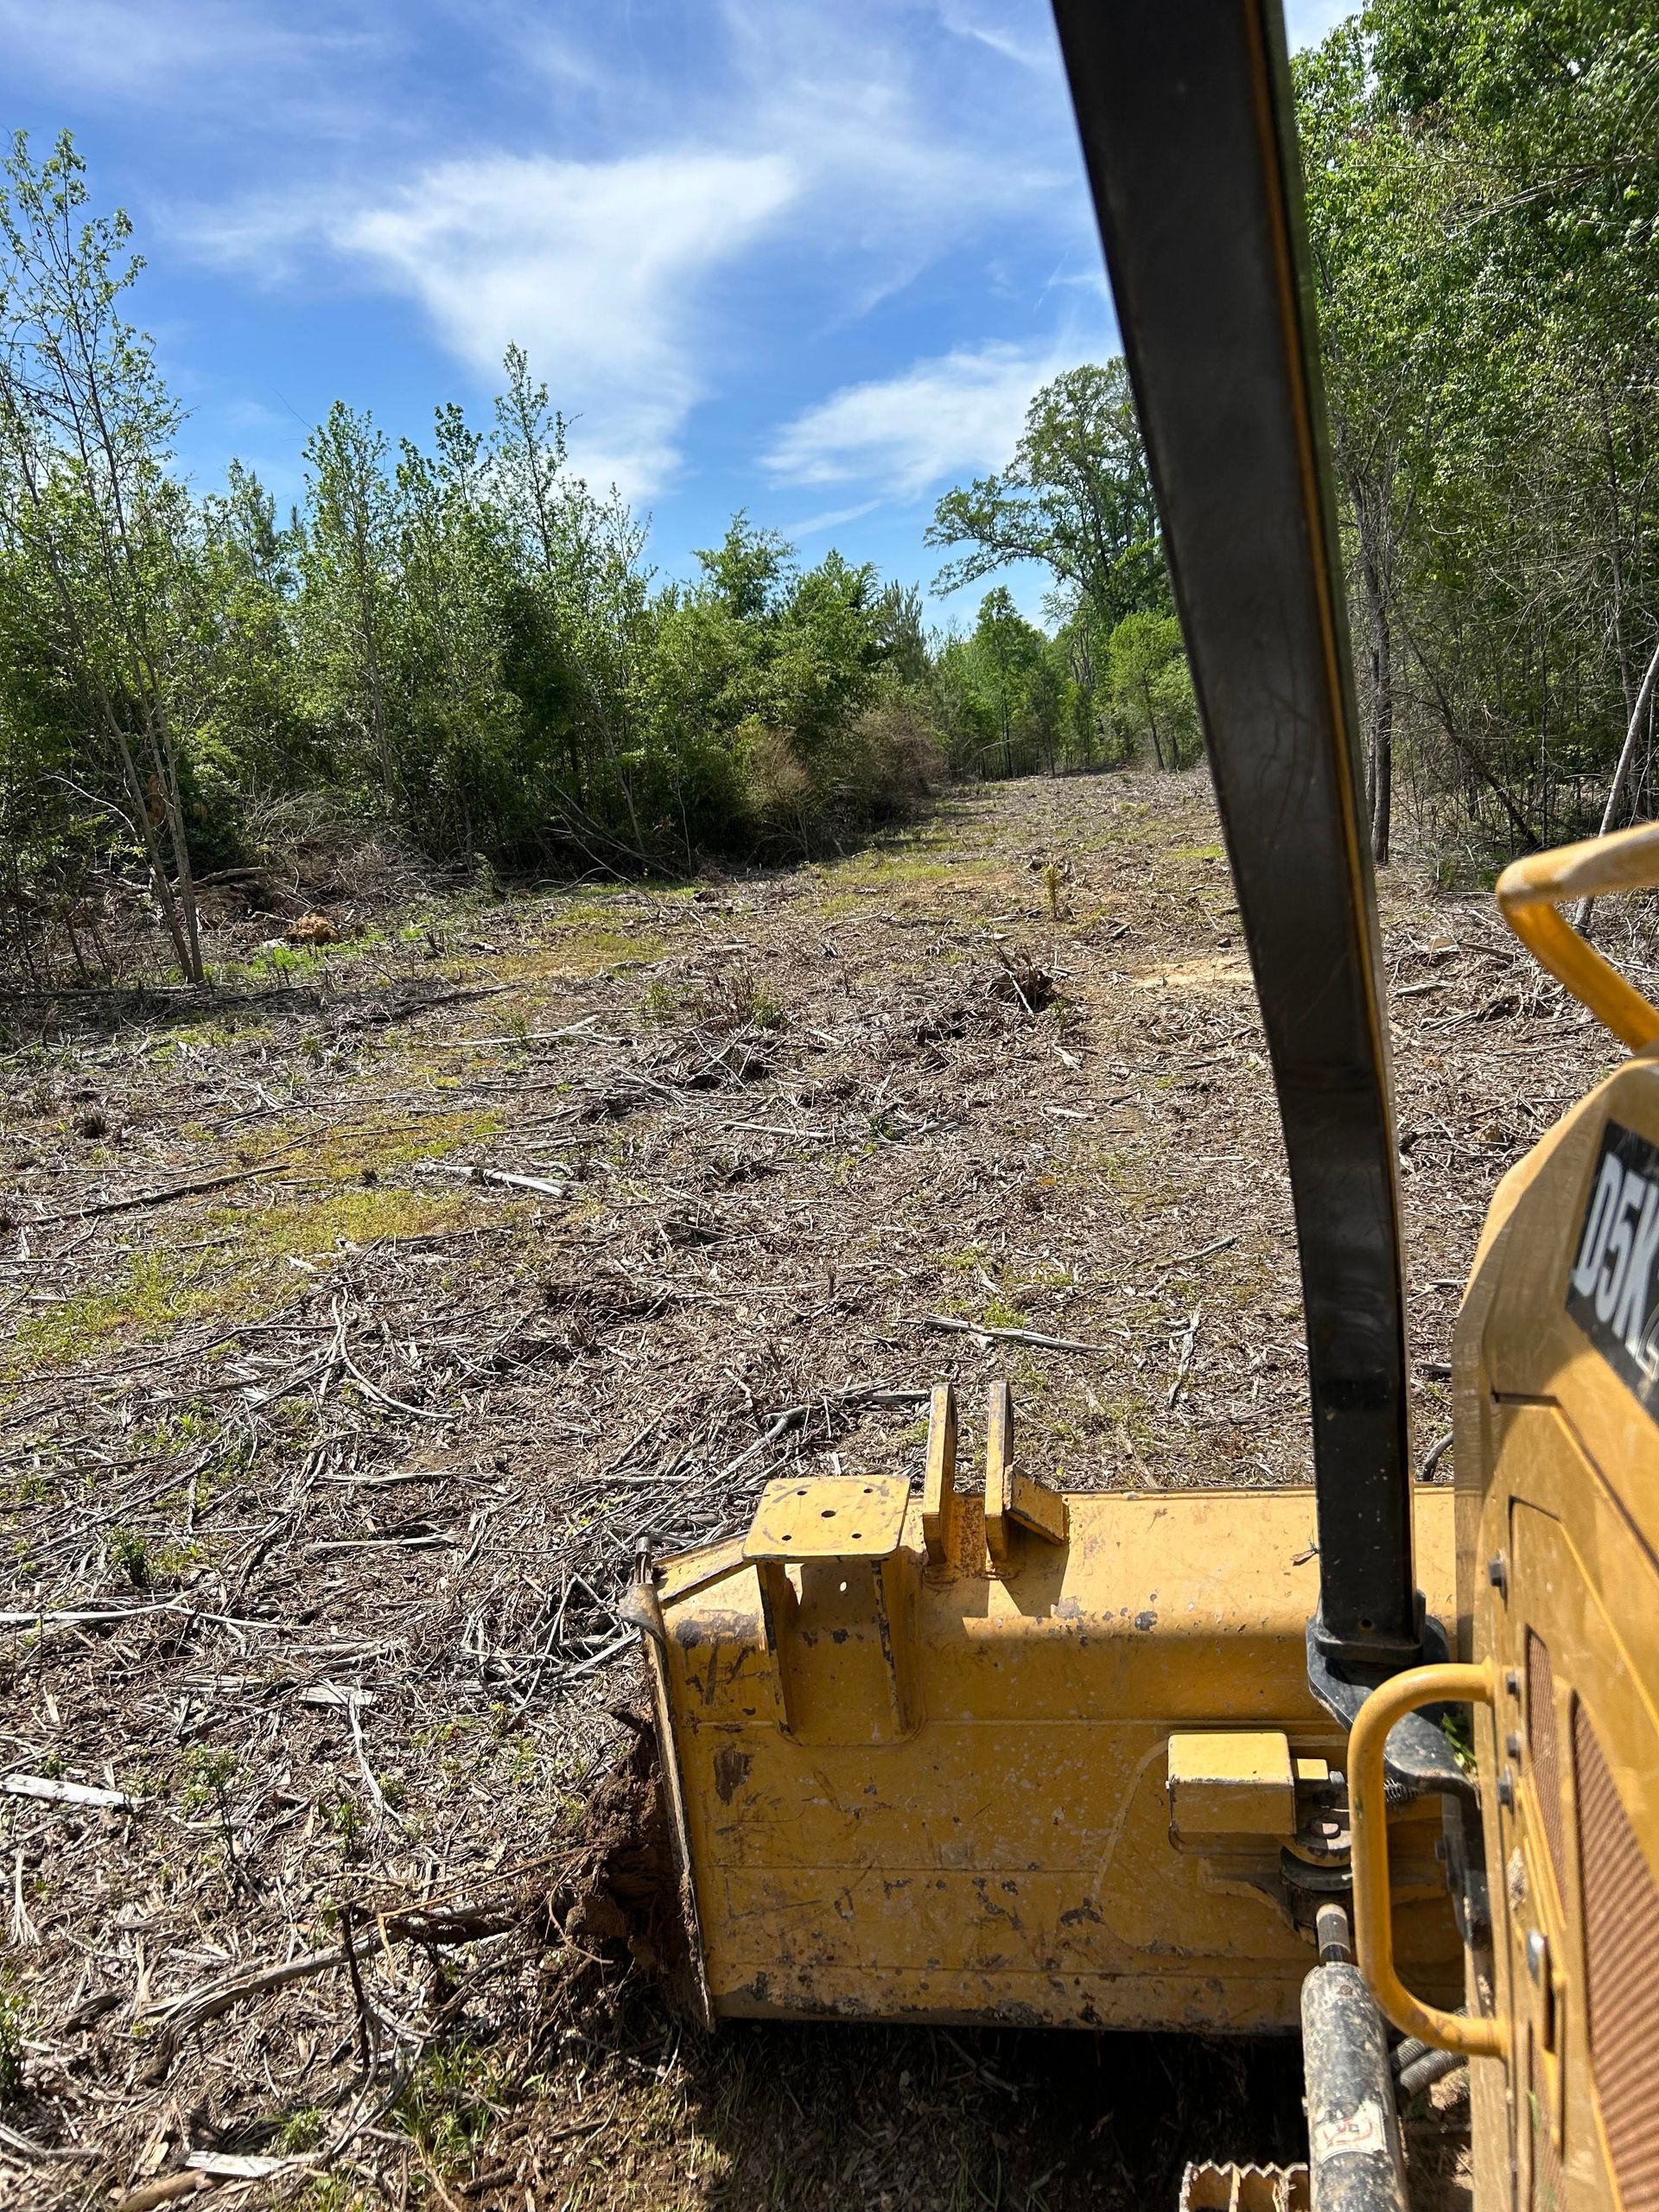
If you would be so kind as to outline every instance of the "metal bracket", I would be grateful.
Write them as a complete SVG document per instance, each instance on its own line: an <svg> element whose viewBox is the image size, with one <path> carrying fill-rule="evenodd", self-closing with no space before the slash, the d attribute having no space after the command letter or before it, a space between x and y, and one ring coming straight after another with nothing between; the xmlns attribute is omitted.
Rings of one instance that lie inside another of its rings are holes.
<svg viewBox="0 0 1659 2212"><path fill-rule="evenodd" d="M872 1476L774 1480L766 1486L743 1546L743 1559L757 1573L765 1640L776 1672L786 1729L798 1741L819 1744L893 1741L912 1726L909 1643L910 1584L915 1564L902 1545L910 1493L904 1476Z"/></svg>
<svg viewBox="0 0 1659 2212"><path fill-rule="evenodd" d="M1065 1545L1069 1533L1069 1510L1064 1497L1013 1465L1013 1394L1006 1379L990 1386L988 1409L985 1508L986 1544L993 1573L1004 1579L1016 1571L1020 1561L1012 1533L1017 1527L1052 1545Z"/></svg>
<svg viewBox="0 0 1659 2212"><path fill-rule="evenodd" d="M1403 1715L1389 1735L1385 1758L1385 1773L1393 1802L1404 1802L1427 1794L1445 1793L1475 1805L1479 1801L1476 1780L1461 1768L1439 1721L1446 1707L1431 1707ZM1348 1729L1382 1676L1368 1681L1357 1680L1331 1656L1323 1636L1319 1613L1309 1618L1306 1633L1307 1673L1310 1690L1325 1710ZM1419 1595L1422 1659L1425 1663L1444 1663L1449 1657L1449 1644L1441 1624L1422 1611Z"/></svg>
<svg viewBox="0 0 1659 2212"><path fill-rule="evenodd" d="M957 1561L959 1514L955 1483L957 1444L957 1420L954 1387L942 1382L933 1388L931 1405L923 1499L922 1527L928 1572L935 1576L948 1575Z"/></svg>

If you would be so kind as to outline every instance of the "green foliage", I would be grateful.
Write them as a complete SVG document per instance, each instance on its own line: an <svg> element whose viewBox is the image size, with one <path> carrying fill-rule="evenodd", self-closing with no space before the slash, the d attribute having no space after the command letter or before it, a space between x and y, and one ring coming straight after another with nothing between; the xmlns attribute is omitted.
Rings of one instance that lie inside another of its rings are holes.
<svg viewBox="0 0 1659 2212"><path fill-rule="evenodd" d="M200 981L200 962L191 897L187 749L213 683L213 646L199 617L199 514L169 467L180 411L158 374L147 337L121 318L118 303L140 271L125 216L90 217L83 165L67 134L37 167L20 131L0 171L0 296L6 328L0 367L0 779L24 865L52 873L92 858L141 854L181 968Z"/></svg>
<svg viewBox="0 0 1659 2212"><path fill-rule="evenodd" d="M513 2075L507 2056L463 2037L426 2054L393 2109L397 2119L422 2152L442 2171L465 2170L471 2165L495 2117L493 2107L512 2091Z"/></svg>
<svg viewBox="0 0 1659 2212"><path fill-rule="evenodd" d="M1127 615L1109 636L1107 659L1107 684L1112 727L1127 750L1148 751L1157 766L1173 769L1190 765L1200 756L1201 735L1196 703L1178 622L1173 616L1141 613Z"/></svg>
<svg viewBox="0 0 1659 2212"><path fill-rule="evenodd" d="M359 1799L346 1791L340 1790L323 1805L324 1818L328 1829L340 1841L347 1857L353 1853L367 1825L366 1817Z"/></svg>
<svg viewBox="0 0 1659 2212"><path fill-rule="evenodd" d="M1593 827L1659 622L1659 522L1651 474L1659 405L1659 179L1649 145L1659 89L1659 29L1613 0L1376 0L1296 64L1299 111L1332 440L1344 509L1375 849L1387 857L1396 758L1419 822L1472 867ZM1638 770L1631 802L1652 806L1651 761Z"/></svg>
<svg viewBox="0 0 1659 2212"><path fill-rule="evenodd" d="M645 563L643 524L575 472L562 417L515 346L487 422L440 407L427 441L392 443L366 413L337 403L306 444L304 499L288 520L247 469L198 498L173 459L181 410L125 306L140 269L125 217L93 212L82 162L67 137L41 161L16 138L0 184L0 925L14 964L105 977L120 958L105 894L139 874L182 974L201 980L195 874L270 855L273 823L367 823L470 876L482 900L515 868L667 869L710 853L821 854L902 810L943 771L977 777L1197 758L1198 720L1172 607L1148 468L1122 360L1074 368L1035 394L1007 466L940 499L927 536L947 556L938 586L991 585L968 632L930 639L918 597L833 552L811 568L741 512L688 582L659 583ZM1396 787L1452 873L1593 826L1659 626L1659 29L1619 0L1373 0L1295 64L1304 177L1375 851L1389 854ZM19 1340L49 1357L79 1356L118 1323L106 1294L32 1319ZM1052 582L1039 629L998 580L1015 563L1037 563ZM1659 806L1651 732L1625 794L1632 811ZM126 1287L159 1312L182 1294L161 1266ZM285 947L259 957L264 974L313 974L316 954Z"/></svg>
<svg viewBox="0 0 1659 2212"><path fill-rule="evenodd" d="M196 1746L187 1756L183 1767L185 1783L182 1802L187 1813L199 1813L210 1808L224 1813L237 1769L236 1754L226 1747Z"/></svg>
<svg viewBox="0 0 1659 2212"><path fill-rule="evenodd" d="M260 855L268 823L377 822L437 860L467 868L485 899L514 866L684 866L705 851L811 850L896 811L929 782L937 755L919 598L832 554L803 571L783 541L738 515L693 583L658 588L644 562L645 528L614 494L599 496L569 467L563 421L515 347L487 429L440 407L429 442L392 445L367 413L337 402L305 443L305 498L285 527L257 477L233 464L222 490L193 498L171 463L179 414L144 338L116 317L117 302L138 273L124 217L88 218L84 169L67 138L38 167L20 137L0 187L0 288L9 331L0 382L0 906L25 965L51 930L67 930L83 972L109 968L91 887L136 862L146 870L182 970L200 980L194 874ZM295 967L313 957L279 947L266 964Z"/></svg>
<svg viewBox="0 0 1659 2212"><path fill-rule="evenodd" d="M147 1544L142 1536L133 1532L117 1529L110 1533L106 1544L106 1554L110 1572L119 1576L136 1590L148 1589L151 1580L151 1569Z"/></svg>
<svg viewBox="0 0 1659 2212"><path fill-rule="evenodd" d="M1014 456L1006 470L942 499L927 534L930 544L969 547L941 571L936 588L950 590L1021 561L1044 564L1055 583L1045 611L1057 626L1052 638L1023 620L1004 586L983 601L972 637L946 641L932 671L936 709L957 772L1012 775L1035 768L1086 767L1145 755L1173 767L1196 753L1197 728L1168 588L1150 475L1122 359L1069 372L1035 394ZM1173 652L1160 651L1146 686L1117 677L1113 648L1122 635L1144 660L1152 635L1173 639ZM1154 701L1147 689L1156 675L1165 690Z"/></svg>
<svg viewBox="0 0 1659 2212"><path fill-rule="evenodd" d="M941 547L966 543L970 550L945 566L936 588L947 590L993 574L1018 560L1040 562L1106 631L1128 613L1167 606L1167 587L1151 478L1122 358L1069 371L1034 395L1014 456L1006 470L948 493L938 504L927 542Z"/></svg>

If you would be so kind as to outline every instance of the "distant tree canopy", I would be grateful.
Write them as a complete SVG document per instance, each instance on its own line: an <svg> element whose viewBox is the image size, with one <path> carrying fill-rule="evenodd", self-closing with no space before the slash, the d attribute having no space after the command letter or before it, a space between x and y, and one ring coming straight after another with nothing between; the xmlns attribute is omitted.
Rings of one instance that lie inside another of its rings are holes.
<svg viewBox="0 0 1659 2212"><path fill-rule="evenodd" d="M38 165L18 137L0 179L0 902L14 952L26 960L42 916L64 912L96 871L141 868L182 973L202 976L194 882L273 833L291 837L325 820L378 823L437 861L683 868L704 852L804 851L881 818L926 784L942 759L920 598L833 552L811 569L740 513L689 582L658 585L644 561L645 528L614 494L600 495L570 466L563 422L515 348L487 429L442 406L427 444L390 441L366 413L337 402L305 443L303 500L285 520L255 476L233 463L221 491L193 496L173 459L179 416L147 340L119 312L139 270L125 220L91 212L83 164L67 137Z"/></svg>
<svg viewBox="0 0 1659 2212"><path fill-rule="evenodd" d="M1402 775L1415 830L1456 864L1477 864L1659 804L1647 670L1659 651L1659 20L1615 0L1374 0L1294 63L1306 208L1359 685L1368 809L1376 855L1389 858ZM953 553L937 582L947 590L1028 561L1049 570L1057 646L1074 681L1062 758L1189 760L1197 750L1196 713L1173 620L1150 480L1122 362L1072 370L1037 393L1007 467L938 501L928 542ZM983 617L958 653L994 662L999 650Z"/></svg>
<svg viewBox="0 0 1659 2212"><path fill-rule="evenodd" d="M1178 626L1173 618L1150 474L1122 359L1071 370L1036 392L1008 467L939 500L926 540L937 547L967 545L937 576L935 588L947 592L1020 563L1041 563L1054 581L1046 607L1057 628L1052 640L1022 622L1005 587L983 601L975 632L959 649L964 667L983 671L963 696L981 701L973 745L959 729L957 757L972 757L982 772L1000 750L1001 772L1014 773L1018 765L1090 766L1141 756L1173 767L1197 757L1196 732ZM1138 652L1154 632L1178 664L1175 690L1185 686L1188 707L1165 728L1143 693L1122 680L1117 664Z"/></svg>

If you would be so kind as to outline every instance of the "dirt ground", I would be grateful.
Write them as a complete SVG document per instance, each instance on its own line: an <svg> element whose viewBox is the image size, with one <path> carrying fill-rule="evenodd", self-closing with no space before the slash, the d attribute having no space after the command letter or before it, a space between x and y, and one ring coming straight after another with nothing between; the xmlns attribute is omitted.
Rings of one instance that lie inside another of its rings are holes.
<svg viewBox="0 0 1659 2212"><path fill-rule="evenodd" d="M1293 2050L1080 2037L739 2026L702 2043L650 1972L658 1847L612 1774L639 1758L639 1665L615 1610L637 1556L739 1529L763 1482L794 1467L920 1469L926 1386L953 1376L971 1411L994 1374L1012 1377L1022 1454L1073 1486L1279 1484L1309 1473L1300 1307L1278 1128L1212 802L1202 779L1128 774L957 794L914 827L826 865L665 887L599 883L380 914L336 910L341 944L295 951L226 893L210 935L228 982L207 991L11 997L4 1007L0 1482L10 1558L2 1830L10 1942L0 1984L0 2190L16 2205L170 2202L207 2164L216 2204L588 2207L1172 2207L1184 2160L1296 2156L1300 2087ZM1383 886L1409 1254L1415 1433L1425 1453L1447 1427L1448 1339L1491 1185L1615 1053L1506 937L1486 896L1443 893L1407 862ZM17 1777L109 1793L106 1803L15 1794ZM1053 1352L995 1331L1058 1335L1099 1349Z"/></svg>

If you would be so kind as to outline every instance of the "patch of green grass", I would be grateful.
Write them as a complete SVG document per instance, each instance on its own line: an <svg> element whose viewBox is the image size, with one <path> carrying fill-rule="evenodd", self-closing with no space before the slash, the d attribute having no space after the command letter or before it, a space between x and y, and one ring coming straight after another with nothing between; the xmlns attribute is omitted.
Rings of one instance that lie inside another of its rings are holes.
<svg viewBox="0 0 1659 2212"><path fill-rule="evenodd" d="M918 892L947 888L980 894L990 885L1006 887L1011 879L1007 866L989 858L939 858L924 845L878 846L813 869L821 888L818 904L822 910L847 912L864 905L871 896L894 896L908 890Z"/></svg>
<svg viewBox="0 0 1659 2212"><path fill-rule="evenodd" d="M223 1809L238 1769L235 1753L227 1748L197 1746L188 1754L181 1767L185 1783L181 1802L187 1813L198 1813L209 1808Z"/></svg>
<svg viewBox="0 0 1659 2212"><path fill-rule="evenodd" d="M372 2192L359 2187L343 2174L320 2174L310 2180L299 2197L294 2200L296 2212L369 2212L370 2206L378 2206L385 2202L378 2191Z"/></svg>
<svg viewBox="0 0 1659 2212"><path fill-rule="evenodd" d="M207 1317L252 1320L276 1308L296 1285L289 1257L314 1262L346 1249L442 1232L465 1221L473 1201L465 1189L426 1192L359 1184L317 1198L283 1199L264 1208L222 1207L203 1217L209 1232L225 1232L226 1241L209 1256L214 1272L205 1274L200 1262L157 1253L135 1255L100 1283L88 1285L21 1324L0 1376L12 1377L44 1366L69 1366L97 1358L117 1337L162 1340L186 1320Z"/></svg>
<svg viewBox="0 0 1659 2212"><path fill-rule="evenodd" d="M157 1052L182 1046L197 1045L221 1048L238 1044L257 1042L269 1039L273 1028L268 1019L248 1013L239 1014L232 1011L209 1021L175 1026L156 1048Z"/></svg>
<svg viewBox="0 0 1659 2212"><path fill-rule="evenodd" d="M162 1254L146 1254L130 1259L102 1284L89 1284L22 1322L16 1330L13 1353L1 1371L12 1376L35 1367L71 1364L93 1357L118 1333L135 1332L151 1339L167 1335L189 1311L184 1287L189 1274L178 1261Z"/></svg>
<svg viewBox="0 0 1659 2212"><path fill-rule="evenodd" d="M195 1444L210 1440L218 1435L220 1425L209 1403L197 1399L163 1416L137 1440L149 1456L172 1457L181 1455Z"/></svg>
<svg viewBox="0 0 1659 2212"><path fill-rule="evenodd" d="M283 1200L258 1211L238 1212L227 1208L208 1218L240 1230L238 1257L245 1268L251 1262L332 1254L340 1249L433 1234L457 1224L467 1214L469 1201L464 1192L446 1191L427 1192L377 1185L343 1188L334 1194L313 1199Z"/></svg>
<svg viewBox="0 0 1659 2212"><path fill-rule="evenodd" d="M340 1789L323 1808L324 1821L330 1833L339 1840L348 1856L353 1853L366 1825L366 1818L360 1802L355 1796Z"/></svg>
<svg viewBox="0 0 1659 2212"><path fill-rule="evenodd" d="M1169 856L1178 860L1207 861L1225 859L1225 849L1220 844L1185 845L1174 848Z"/></svg>
<svg viewBox="0 0 1659 2212"><path fill-rule="evenodd" d="M489 963L492 976L506 982L532 982L542 976L587 976L632 965L647 964L661 957L668 945L660 932L643 924L630 925L620 909L627 897L626 887L588 887L580 894L556 893L532 909L531 942L506 947ZM470 980L479 970L476 954L449 963L444 970L461 981Z"/></svg>
<svg viewBox="0 0 1659 2212"><path fill-rule="evenodd" d="M343 945L292 945L279 943L255 951L244 959L231 959L208 966L206 979L222 985L264 984L272 981L294 982L320 974L327 958L346 949Z"/></svg>
<svg viewBox="0 0 1659 2212"><path fill-rule="evenodd" d="M194 1541L163 1545L153 1555L153 1573L163 1579L176 1578L209 1557L208 1547Z"/></svg>
<svg viewBox="0 0 1659 2212"><path fill-rule="evenodd" d="M982 1249L976 1245L944 1253L939 1255L938 1263L948 1271L970 1274L975 1273L983 1265L986 1255Z"/></svg>
<svg viewBox="0 0 1659 2212"><path fill-rule="evenodd" d="M397 2118L418 2148L442 2171L471 2167L494 2119L493 2107L509 2090L510 2075L507 2059L485 2047L463 2039L431 2053L423 2061L393 2108Z"/></svg>
<svg viewBox="0 0 1659 2212"><path fill-rule="evenodd" d="M307 1178L345 1183L360 1180L367 1170L378 1173L441 1158L462 1148L482 1146L494 1139L505 1127L503 1116L495 1110L470 1109L421 1116L416 1122L391 1122L366 1117L361 1121L340 1123L320 1134L302 1123L284 1123L272 1133L272 1150L301 1149Z"/></svg>
<svg viewBox="0 0 1659 2212"><path fill-rule="evenodd" d="M316 2147L321 2139L325 2121L321 2109L315 2106L300 2107L288 2115L276 2135L276 2145L279 2152L289 2155L300 2154Z"/></svg>

